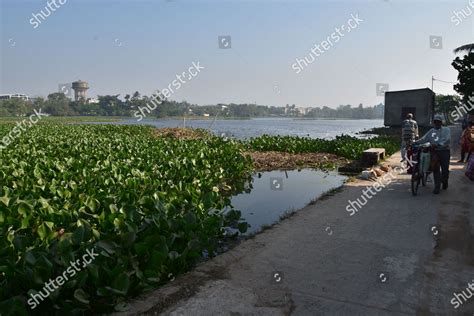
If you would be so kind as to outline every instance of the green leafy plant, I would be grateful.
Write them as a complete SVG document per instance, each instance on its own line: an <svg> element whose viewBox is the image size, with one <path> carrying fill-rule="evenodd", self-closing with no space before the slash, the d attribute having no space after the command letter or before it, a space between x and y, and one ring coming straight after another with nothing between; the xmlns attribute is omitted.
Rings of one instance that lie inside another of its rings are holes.
<svg viewBox="0 0 474 316"><path fill-rule="evenodd" d="M338 136L334 139L330 140L309 138L305 137L289 136L274 136L264 135L259 137L249 139L245 144L249 150L262 151L277 151L293 153L298 153L321 152L335 154L342 157L354 160L360 159L364 150L373 147L378 147L385 148L389 156L399 150L399 141L390 136L380 136L368 139L362 139L346 135Z"/></svg>
<svg viewBox="0 0 474 316"><path fill-rule="evenodd" d="M107 312L113 310L123 310L125 300L166 282L170 275L180 274L201 259L203 252L213 254L217 246L217 241L224 236L226 227L240 228L243 232L247 226L240 218L240 213L222 211L231 204L227 189L249 175L251 159L242 155L242 144L213 137L196 140L185 140L153 137L152 127L138 126L89 125L63 125L46 123L33 127L0 152L0 286L0 309L3 315L27 313L31 311L27 303L30 294L41 290L45 282L63 273L71 261L80 258L88 249L95 248L100 256L57 290L35 309L35 313L62 313ZM7 134L14 125L0 125L0 137Z"/></svg>

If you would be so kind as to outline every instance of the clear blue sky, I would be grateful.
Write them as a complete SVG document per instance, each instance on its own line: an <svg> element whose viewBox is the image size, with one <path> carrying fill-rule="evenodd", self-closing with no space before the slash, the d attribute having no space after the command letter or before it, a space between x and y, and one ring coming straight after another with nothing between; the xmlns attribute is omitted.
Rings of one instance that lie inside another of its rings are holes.
<svg viewBox="0 0 474 316"><path fill-rule="evenodd" d="M34 96L57 92L58 84L80 79L90 82L89 96L132 93L136 91L145 94L164 88L195 61L205 67L199 75L181 87L171 98L201 104L256 102L260 104L283 106L288 103L300 106L325 106L335 107L341 104L356 104L372 105L383 102L383 98L376 95L376 83L388 83L391 90L431 87L431 76L448 81L456 81L457 73L450 64L455 56L452 51L455 47L474 41L474 13L459 24L452 20L453 12L469 9L469 1L384 1L274 1L264 0L242 1L217 0L213 1L189 0L68 0L35 29L30 22L33 13L46 12L47 1L1 0L1 70L0 93L22 92ZM364 20L298 74L291 68L296 58L309 57L311 47L320 43L335 31L335 27L346 24L352 13ZM231 35L232 49L219 49L217 37L221 35ZM442 36L443 49L430 49L429 35ZM452 84L435 82L435 93L453 93Z"/></svg>

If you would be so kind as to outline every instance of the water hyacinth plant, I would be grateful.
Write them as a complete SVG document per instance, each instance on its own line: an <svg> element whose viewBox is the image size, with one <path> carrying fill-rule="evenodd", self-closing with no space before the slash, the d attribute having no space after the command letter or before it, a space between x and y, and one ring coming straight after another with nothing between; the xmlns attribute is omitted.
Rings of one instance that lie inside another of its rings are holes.
<svg viewBox="0 0 474 316"><path fill-rule="evenodd" d="M378 147L385 148L388 155L395 153L399 148L399 141L393 137L383 136L367 139L362 139L346 135L338 136L334 139L316 139L307 137L287 136L276 136L264 135L259 137L249 139L246 143L247 149L258 151L276 151L296 153L321 152L335 154L339 156L353 160L360 159L364 150L373 147Z"/></svg>
<svg viewBox="0 0 474 316"><path fill-rule="evenodd" d="M123 309L125 298L133 296L167 281L170 275L177 275L201 258L202 252L213 253L217 242L225 233L224 228L232 223L245 232L247 225L242 222L238 210L223 214L222 210L231 203L227 191L233 183L247 176L251 168L250 158L243 156L240 144L214 137L197 140L184 140L154 137L151 127L137 126L41 124L32 128L0 152L0 296L0 309L2 315L23 314L30 311L26 301L49 280L61 274L71 261L80 257L89 249L93 248L101 255L57 290L35 309L35 313L79 313L88 311L101 312ZM0 137L9 132L13 125L0 125Z"/></svg>
<svg viewBox="0 0 474 316"><path fill-rule="evenodd" d="M145 291L153 289L189 268L204 256L213 255L220 240L230 231L245 231L247 227L238 210L223 211L231 206L230 196L242 190L252 170L252 160L244 151L279 151L293 153L323 152L357 160L364 150L370 147L384 147L389 155L398 149L398 142L388 136L366 139L342 136L329 140L284 136L263 136L241 141L213 136L205 131L194 131L188 135L182 131L169 131L160 134L153 127L116 125L67 125L45 122L34 126L0 151L0 279L0 310L3 315L25 314L32 311L26 301L41 290L48 281L61 275L70 264L92 248L100 255L35 307L34 313L61 314L100 313L126 309L125 301ZM0 124L0 138L11 132L14 123Z"/></svg>

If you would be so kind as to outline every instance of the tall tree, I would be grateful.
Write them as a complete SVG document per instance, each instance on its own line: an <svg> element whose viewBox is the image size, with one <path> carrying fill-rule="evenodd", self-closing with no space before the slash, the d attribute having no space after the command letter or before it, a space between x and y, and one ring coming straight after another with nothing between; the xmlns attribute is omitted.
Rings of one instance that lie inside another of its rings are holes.
<svg viewBox="0 0 474 316"><path fill-rule="evenodd" d="M1 116L24 116L28 114L32 111L31 107L28 102L22 99L16 98L11 98L13 99L9 99L0 101L0 110Z"/></svg>
<svg viewBox="0 0 474 316"><path fill-rule="evenodd" d="M436 95L436 100L435 111L443 114L445 117L447 124L451 124L451 117L450 112L451 114L453 110L456 110L456 107L459 106L460 99L458 96L452 95L443 95L439 94L441 95Z"/></svg>
<svg viewBox="0 0 474 316"><path fill-rule="evenodd" d="M452 65L458 72L458 83L454 85L454 90L458 92L463 98L463 102L467 103L470 98L474 97L474 52L471 52L462 58L456 57L452 63Z"/></svg>
<svg viewBox="0 0 474 316"><path fill-rule="evenodd" d="M470 44L468 44L457 47L454 51L455 54L460 53L467 52L465 53L470 53L474 51L474 43Z"/></svg>
<svg viewBox="0 0 474 316"><path fill-rule="evenodd" d="M49 94L46 101L44 102L45 112L55 116L68 116L76 114L70 106L70 100L66 97L64 93L59 92L57 93L53 93Z"/></svg>

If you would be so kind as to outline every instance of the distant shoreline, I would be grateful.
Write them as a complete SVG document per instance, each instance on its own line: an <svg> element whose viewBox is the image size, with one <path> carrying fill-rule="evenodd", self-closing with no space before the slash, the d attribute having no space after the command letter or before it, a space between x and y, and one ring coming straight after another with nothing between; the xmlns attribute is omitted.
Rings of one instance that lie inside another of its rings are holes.
<svg viewBox="0 0 474 316"><path fill-rule="evenodd" d="M195 120L210 121L217 120L215 121L236 120L240 120L263 119L282 119L303 120L329 120L327 121L342 120L383 120L383 118L366 119L366 118L359 119L353 118L314 118L294 117L286 116L288 117L278 116L257 116L255 117L218 117L215 119L212 117L186 117L186 120ZM171 117L164 117L160 118L156 117L148 117L144 120L181 120L185 119L181 116L173 116ZM128 119L127 117L124 118Z"/></svg>
<svg viewBox="0 0 474 316"><path fill-rule="evenodd" d="M364 118L363 119L347 118L316 118L318 117L310 118L300 117L282 116L278 116L234 117L199 117L191 116L185 118L188 121L197 121L195 120L210 121L244 120L261 119L287 119L307 121L316 120L324 120L328 121L341 120L382 120L383 118L368 119ZM131 116L123 116L125 117L117 116L50 116L44 119L50 121L73 121L88 122L86 121L95 122L110 122L128 120L135 120L135 118ZM183 116L171 116L167 117L148 117L144 120L161 120L165 121L176 120L184 120ZM20 120L26 116L0 116L0 122Z"/></svg>

